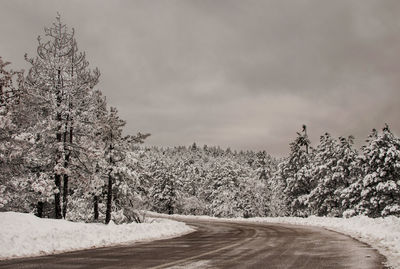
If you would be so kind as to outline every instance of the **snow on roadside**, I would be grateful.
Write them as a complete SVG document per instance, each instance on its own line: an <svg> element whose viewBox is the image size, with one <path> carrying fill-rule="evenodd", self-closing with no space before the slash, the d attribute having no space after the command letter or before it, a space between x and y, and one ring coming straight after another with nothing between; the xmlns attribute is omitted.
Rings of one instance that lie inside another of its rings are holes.
<svg viewBox="0 0 400 269"><path fill-rule="evenodd" d="M274 218L270 217L243 219L245 218L219 218L204 216L193 216L173 215L178 220L190 219L207 220L220 220L234 222L265 223L282 223L298 225L317 226L343 233L368 244L379 251L383 255L387 258L387 265L391 267L400 269L400 218L391 216L383 218L369 218L365 216L358 216L350 218L317 217L313 216L307 218L289 217L278 217ZM153 216L161 215L163 214L153 214Z"/></svg>
<svg viewBox="0 0 400 269"><path fill-rule="evenodd" d="M41 219L31 214L18 213L12 212L0 212L0 259L4 259L28 256L33 256L50 254L88 248L108 246L119 244L130 243L138 241L153 240L177 236L188 233L194 230L182 222L164 219L156 219L151 223L143 223L139 224L135 223L116 225L111 223L108 225L100 224L76 223L64 220L46 219Z"/></svg>

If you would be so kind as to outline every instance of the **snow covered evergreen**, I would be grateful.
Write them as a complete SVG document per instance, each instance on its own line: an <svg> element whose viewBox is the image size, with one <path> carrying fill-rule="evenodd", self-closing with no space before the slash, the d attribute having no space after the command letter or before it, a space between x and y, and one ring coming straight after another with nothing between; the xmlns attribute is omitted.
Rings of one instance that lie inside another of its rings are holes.
<svg viewBox="0 0 400 269"><path fill-rule="evenodd" d="M343 212L342 195L343 191L354 181L357 174L354 174L357 169L357 162L356 164L357 155L356 151L352 149L353 137L345 138L341 137L337 140L333 139L330 134L326 133L325 135L321 136L320 143L317 147L313 158L310 165L311 169L310 172L314 187L307 197L307 204L312 215L323 216L342 216Z"/></svg>
<svg viewBox="0 0 400 269"><path fill-rule="evenodd" d="M349 188L348 193L348 197L350 205L350 209L347 213L350 215L357 214L362 214L372 217L376 217L392 215L400 216L400 140L390 130L387 124L379 134L374 128L367 141L367 145L362 148L362 154L359 159L359 164L363 173Z"/></svg>

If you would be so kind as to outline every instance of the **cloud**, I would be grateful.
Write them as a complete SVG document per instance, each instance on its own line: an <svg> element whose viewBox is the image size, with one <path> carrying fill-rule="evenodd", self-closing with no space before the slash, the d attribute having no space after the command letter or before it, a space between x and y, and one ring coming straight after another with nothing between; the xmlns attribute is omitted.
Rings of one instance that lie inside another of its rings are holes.
<svg viewBox="0 0 400 269"><path fill-rule="evenodd" d="M102 74L99 86L107 96L110 104L119 108L121 114L127 121L127 132L151 132L150 144L172 146L197 142L243 149L267 149L273 154L281 156L287 153L289 143L303 123L307 123L312 140L317 143L319 136L327 131L335 135L356 135L360 144L372 128L380 128L387 121L396 133L400 133L398 101L400 97L400 22L397 17L400 10L400 2L395 0L335 1L302 0L296 1L194 1L130 1L126 0L112 1L99 0L95 1L6 0L1 2L0 17L1 55L16 66L27 67L23 60L24 52L34 55L37 35L43 34L43 27L49 25L59 10L68 26L76 28L78 47L86 52L92 67L100 67Z"/></svg>

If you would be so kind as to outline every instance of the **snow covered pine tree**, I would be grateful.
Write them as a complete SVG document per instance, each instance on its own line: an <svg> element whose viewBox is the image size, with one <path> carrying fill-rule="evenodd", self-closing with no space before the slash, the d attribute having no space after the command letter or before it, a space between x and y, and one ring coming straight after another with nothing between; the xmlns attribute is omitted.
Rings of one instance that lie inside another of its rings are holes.
<svg viewBox="0 0 400 269"><path fill-rule="evenodd" d="M73 29L71 33L58 15L51 28L45 28L45 35L48 41L44 42L38 37L39 45L37 51L39 55L35 58L25 58L32 65L27 76L26 85L31 93L39 100L42 120L37 127L39 138L46 141L48 157L53 162L52 166L56 188L54 195L55 211L55 218L66 217L69 192L69 178L72 173L70 166L75 151L79 151L83 148L75 138L75 134L84 133L85 126L81 117L86 109L87 99L94 86L98 83L99 73L97 69L90 71L84 53L79 53ZM61 192L62 194L62 208L61 205Z"/></svg>
<svg viewBox="0 0 400 269"><path fill-rule="evenodd" d="M362 214L371 217L378 217L391 215L400 216L400 139L394 136L390 130L387 124L379 134L374 128L367 141L369 143L361 149L363 153L360 159L360 166L362 170L363 176L361 177L349 187L348 194L348 200L350 204L350 209L347 215Z"/></svg>

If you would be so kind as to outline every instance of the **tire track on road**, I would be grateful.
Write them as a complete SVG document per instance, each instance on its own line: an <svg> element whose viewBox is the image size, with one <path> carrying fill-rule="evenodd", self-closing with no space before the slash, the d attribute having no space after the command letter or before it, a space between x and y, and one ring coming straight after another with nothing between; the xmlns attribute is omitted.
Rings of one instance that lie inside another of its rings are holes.
<svg viewBox="0 0 400 269"><path fill-rule="evenodd" d="M347 236L320 228L280 224L268 224L242 223L215 221L179 220L197 228L195 232L180 237L136 244L79 251L48 256L0 261L0 269L31 268L53 269L90 268L124 268L147 269L184 268L189 265L193 268L248 269L269 268L328 268L383 269L384 257L366 245Z"/></svg>

